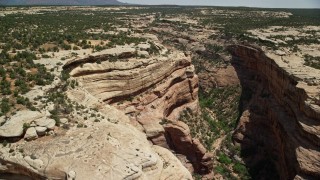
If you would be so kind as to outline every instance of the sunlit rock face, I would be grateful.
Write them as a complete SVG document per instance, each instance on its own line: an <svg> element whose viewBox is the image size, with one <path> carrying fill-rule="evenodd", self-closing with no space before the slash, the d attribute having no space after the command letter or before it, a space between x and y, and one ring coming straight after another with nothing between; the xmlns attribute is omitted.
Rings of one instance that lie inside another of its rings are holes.
<svg viewBox="0 0 320 180"><path fill-rule="evenodd" d="M69 70L71 76L79 82L80 86L87 90L90 94L97 98L104 103L109 104L124 112L135 126L147 135L148 140L157 145L178 151L189 159L193 166L193 170L204 173L208 173L211 169L211 165L210 161L212 156L206 152L201 143L191 137L190 132L182 134L171 132L179 131L179 127L172 125L169 129L167 124L174 123L178 121L180 113L187 108L196 114L199 108L198 103L198 76L195 74L193 65L191 63L191 58L182 53L176 52L170 54L154 56L147 58L140 58L134 57L135 48L124 48L97 54L87 58L70 61L65 65L65 69ZM186 137L191 140L187 151L181 151L179 146L183 146L183 142ZM110 61L110 54L119 58L115 61Z"/></svg>

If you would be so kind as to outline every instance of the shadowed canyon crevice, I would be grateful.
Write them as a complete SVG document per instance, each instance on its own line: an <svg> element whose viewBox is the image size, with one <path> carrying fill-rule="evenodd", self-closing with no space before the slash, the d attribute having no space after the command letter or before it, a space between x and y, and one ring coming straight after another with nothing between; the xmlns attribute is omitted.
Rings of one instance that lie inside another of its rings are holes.
<svg viewBox="0 0 320 180"><path fill-rule="evenodd" d="M255 47L243 45L232 45L228 47L233 56L232 62L238 74L243 89L241 99L242 105L241 109L243 112L239 120L239 124L234 133L234 141L241 144L241 153L250 170L253 179L258 179L262 178L273 179L289 179L298 178L316 179L320 177L319 169L320 156L319 152L320 148L319 141L320 143L320 111L319 104L314 97L311 90L313 86L308 87L304 81L291 74L279 66L274 60L269 57L261 50Z"/></svg>

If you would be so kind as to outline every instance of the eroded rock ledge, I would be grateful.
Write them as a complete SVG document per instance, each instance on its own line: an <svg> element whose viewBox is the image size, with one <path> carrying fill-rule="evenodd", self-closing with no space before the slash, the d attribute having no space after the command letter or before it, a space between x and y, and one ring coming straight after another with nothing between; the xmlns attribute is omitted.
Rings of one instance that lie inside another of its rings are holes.
<svg viewBox="0 0 320 180"><path fill-rule="evenodd" d="M261 49L250 46L242 45L233 45L228 47L233 56L233 64L239 76L243 89L242 99L243 105L243 113L239 121L238 127L234 134L235 141L241 144L243 155L254 176L258 177L269 176L271 172L274 178L287 179L299 178L316 179L320 177L320 105L319 97L320 88L320 74L319 70L304 66L302 61L297 63L297 61L291 62L292 56L281 57L270 53L264 53Z"/></svg>
<svg viewBox="0 0 320 180"><path fill-rule="evenodd" d="M64 123L51 126L50 111L45 108L38 112L29 112L32 116L31 120L25 116L27 112L20 112L5 123L0 134L0 138L5 138L13 136L17 138L8 146L0 146L0 177L16 175L28 179L103 179L107 177L113 179L192 179L191 172L195 171L204 174L209 173L212 167L211 156L197 139L192 139L188 126L178 120L181 111L189 107L195 114L198 110L198 78L191 63L191 58L180 52L167 53L164 48L156 55L145 57L136 56L137 49L126 46L104 50L100 52L94 53L89 56L68 61L63 67L71 76L69 81L76 82L76 86L67 87L66 98L82 110L75 109ZM50 130L51 134L46 136L39 134L39 138L32 137L38 133L25 128L26 123L30 124L31 130L41 127ZM22 141L23 133L30 141ZM175 156L173 152L183 156L180 160ZM10 127L12 131L8 132L5 127ZM44 119L50 123L43 124ZM17 132L13 127L19 127Z"/></svg>
<svg viewBox="0 0 320 180"><path fill-rule="evenodd" d="M69 70L72 77L87 91L102 102L112 105L123 112L130 118L130 122L147 135L148 140L154 144L173 150L186 156L188 160L194 167L189 170L204 174L209 173L212 167L211 160L212 156L197 139L192 139L189 129L185 123L177 121L182 110L188 108L197 113L199 108L198 103L198 77L194 72L194 68L191 62L191 58L182 53L177 52L161 54L147 58L138 58L133 56L135 49L128 49L124 48L119 50L115 56L119 57L118 61L110 61L108 53L101 55L93 55L89 58L74 60L65 65L64 69ZM71 94L78 94L76 88ZM180 147L188 148L182 151Z"/></svg>

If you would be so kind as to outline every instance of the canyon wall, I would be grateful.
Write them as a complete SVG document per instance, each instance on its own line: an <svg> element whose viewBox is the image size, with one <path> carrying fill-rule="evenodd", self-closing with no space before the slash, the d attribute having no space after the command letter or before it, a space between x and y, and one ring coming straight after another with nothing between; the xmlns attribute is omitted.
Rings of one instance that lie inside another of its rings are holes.
<svg viewBox="0 0 320 180"><path fill-rule="evenodd" d="M283 57L275 55L271 53L265 53L260 49L255 47L244 45L232 45L227 47L233 56L232 62L238 74L243 89L240 108L243 112L239 119L239 123L234 134L234 141L241 144L241 152L254 178L291 179L320 179L320 103L319 99L320 75L319 70L304 66L303 63L296 61L293 56Z"/></svg>
<svg viewBox="0 0 320 180"><path fill-rule="evenodd" d="M176 151L177 153L185 155L188 159L186 163L191 163L190 170L205 174L210 172L212 155L206 151L202 144L198 140L191 137L189 127L182 122L178 121L180 113L187 108L197 113L199 108L198 101L198 77L194 72L194 68L191 62L191 58L182 53L176 52L164 55L154 56L147 58L134 57L134 53L135 49L120 49L117 55L118 61L110 61L110 55L93 55L88 58L74 60L67 63L64 67L77 82L92 95L100 100L115 107L126 114L129 118L134 126L146 134L149 141L157 145Z"/></svg>
<svg viewBox="0 0 320 180"><path fill-rule="evenodd" d="M72 76L67 80L63 78L64 83L57 83L56 88L49 92L56 91L62 93L62 88L66 89L64 100L73 104L70 115L61 117L57 121L53 120L51 114L55 108L55 104L48 104L40 111L44 122L56 122L49 130L41 135L34 131L36 138L26 141L20 137L27 133L28 129L38 129L34 118L30 118L27 113L23 113L18 120L13 121L11 116L3 126L6 127L16 121L13 128L18 127L22 132L14 140L6 139L6 144L0 146L0 178L14 177L28 179L104 179L108 176L112 179L192 179L192 172L207 174L211 172L212 166L212 156L197 139L192 138L189 127L184 123L178 120L181 111L188 108L194 113L198 113L198 77L195 73L190 57L178 52L170 53L161 52L151 57L144 51L145 57L137 56L140 52L130 47L116 47L64 62L64 71L61 76L67 77L66 72Z"/></svg>

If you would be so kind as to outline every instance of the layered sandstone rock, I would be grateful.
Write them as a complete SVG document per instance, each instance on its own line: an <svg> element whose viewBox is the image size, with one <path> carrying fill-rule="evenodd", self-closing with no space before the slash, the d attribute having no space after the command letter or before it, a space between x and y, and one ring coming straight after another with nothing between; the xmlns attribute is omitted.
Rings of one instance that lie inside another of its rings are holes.
<svg viewBox="0 0 320 180"><path fill-rule="evenodd" d="M193 179L188 171L171 152L166 149L153 145L149 145L145 135L129 125L119 124L115 124L107 122L100 122L93 127L72 129L65 134L59 133L54 137L46 137L40 140L23 143L14 144L10 147L1 147L0 152L0 173L9 173L22 175L34 179L65 179L71 175L77 179L103 179L107 178L114 179L164 179L168 178L179 179Z"/></svg>
<svg viewBox="0 0 320 180"><path fill-rule="evenodd" d="M212 154L207 152L207 151L203 145L201 144L199 140L191 137L190 134L190 130L188 126L184 123L180 121L174 123L166 124L164 127L167 133L168 142L171 147L176 150L176 152L183 154L185 154L194 165L194 167L195 171L202 174L206 174L210 172L211 171L212 163Z"/></svg>
<svg viewBox="0 0 320 180"><path fill-rule="evenodd" d="M303 60L292 55L288 56L279 56L272 53L265 53L261 50L254 47L242 45L233 45L228 48L233 55L233 63L241 82L243 88L242 99L244 112L241 117L236 131L234 134L234 139L242 145L242 154L256 177L267 176L280 179L307 178L315 179L320 177L320 105L319 101L320 83L320 74L319 70L304 66Z"/></svg>
<svg viewBox="0 0 320 180"><path fill-rule="evenodd" d="M13 178L28 179L104 179L108 178L115 179L192 179L191 174L173 154L169 150L156 145L152 145L147 139L145 134L141 132L131 125L127 116L122 112L104 103L93 96L82 87L68 90L67 94L70 100L84 106L88 109L94 109L106 118L99 122L95 122L83 119L84 116L74 116L74 119L85 126L80 126L69 124L69 128L65 129L56 127L53 135L40 138L36 140L27 142L22 140L13 143L9 146L1 146L0 151L0 178L11 179ZM36 126L35 131L41 130Z"/></svg>
<svg viewBox="0 0 320 180"><path fill-rule="evenodd" d="M118 61L110 61L110 56L114 56L114 54L110 54L111 50L105 54L101 55L101 53L87 58L69 61L63 68L70 71L70 74L88 93L102 101L111 105L124 112L135 126L146 134L148 139L154 144L169 148L170 144L167 139L168 135L167 128L162 127L161 122L167 119L176 123L182 110L189 108L194 112L198 112L198 77L194 72L194 68L191 64L191 59L182 53L169 53L147 58L139 58L131 56L132 50L123 48L117 52ZM197 160L192 160L194 168L197 172L207 173L211 168L209 162L212 156L202 149L202 146L195 145L190 147L189 151L194 153L183 151L177 151L191 159L198 152L202 152L197 156ZM183 134L190 139L193 139L190 134ZM172 127L179 131L179 127L173 126ZM163 48L161 52L167 52ZM169 136L175 136L174 133ZM176 137L182 141L179 136ZM175 147L171 149L177 150Z"/></svg>
<svg viewBox="0 0 320 180"><path fill-rule="evenodd" d="M162 48L159 55L138 57L139 53L136 49L125 46L94 53L87 57L71 60L64 65L64 69L70 73L72 80L76 80L79 85L68 89L66 93L68 101L83 107L81 111L76 109L66 118L61 119L60 125L55 124L55 121L47 117L51 113L25 120L9 120L2 127L11 127L10 137L25 136L25 141L21 139L15 139L10 146L1 146L0 151L0 178L13 177L28 179L103 179L107 177L113 179L192 179L191 174L171 151L170 148L187 157L196 171L203 173L210 171L212 154L207 153L199 141L191 137L188 127L181 128L177 120L181 111L188 108L196 112L198 111L198 78L191 63L190 57L186 57L183 53L168 53ZM88 115L80 112L96 113L100 116L98 120L87 119ZM0 127L0 136L7 138L8 130ZM169 136L176 141L168 141ZM164 120L171 123L161 124ZM24 123L28 123L29 127L24 127ZM182 151L181 147L190 148ZM186 143L184 139L191 140ZM14 127L18 128L16 133ZM141 48L148 48L148 45Z"/></svg>

